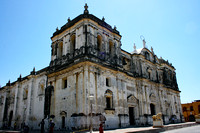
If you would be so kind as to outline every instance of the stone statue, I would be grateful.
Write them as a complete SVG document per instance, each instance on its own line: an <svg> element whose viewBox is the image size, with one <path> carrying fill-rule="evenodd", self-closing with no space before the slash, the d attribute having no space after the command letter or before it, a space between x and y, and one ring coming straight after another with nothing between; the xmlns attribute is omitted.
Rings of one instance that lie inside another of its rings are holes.
<svg viewBox="0 0 200 133"><path fill-rule="evenodd" d="M156 115L154 115L152 116L153 120L153 128L161 128L165 126L163 126L162 113L161 112Z"/></svg>
<svg viewBox="0 0 200 133"><path fill-rule="evenodd" d="M152 116L153 120L154 121L158 121L162 120L162 113L161 112L156 115L154 115Z"/></svg>

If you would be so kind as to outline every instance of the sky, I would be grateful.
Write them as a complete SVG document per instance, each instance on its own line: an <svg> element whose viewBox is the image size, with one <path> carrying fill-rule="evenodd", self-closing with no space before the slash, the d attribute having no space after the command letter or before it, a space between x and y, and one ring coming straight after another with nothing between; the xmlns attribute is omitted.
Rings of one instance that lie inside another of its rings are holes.
<svg viewBox="0 0 200 133"><path fill-rule="evenodd" d="M122 37L121 41L123 49L129 52L132 52L134 43L136 44L137 50L143 46L140 36L144 36L148 48L153 47L154 52L157 56L169 61L176 69L177 82L180 90L181 100L182 103L188 103L200 99L200 60L199 55L200 43L200 0L166 0L168 1L160 0L34 0L30 1L26 0L0 0L0 86L4 87L9 80L12 82L16 81L20 74L24 77L30 74L34 67L37 71L49 65L51 53L51 37L55 31L66 23L68 18L72 19L83 13L85 3L88 4L89 13L94 15L101 19L104 16L106 22L113 27L116 26Z"/></svg>

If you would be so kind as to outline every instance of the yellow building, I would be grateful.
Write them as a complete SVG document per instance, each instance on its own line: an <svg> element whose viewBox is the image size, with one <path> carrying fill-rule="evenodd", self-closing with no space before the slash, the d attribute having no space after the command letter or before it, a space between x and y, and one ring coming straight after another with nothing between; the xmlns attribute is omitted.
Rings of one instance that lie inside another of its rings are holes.
<svg viewBox="0 0 200 133"><path fill-rule="evenodd" d="M185 121L186 122L191 121L195 121L195 115L200 114L200 100L195 100L194 102L190 103L182 104L182 108Z"/></svg>

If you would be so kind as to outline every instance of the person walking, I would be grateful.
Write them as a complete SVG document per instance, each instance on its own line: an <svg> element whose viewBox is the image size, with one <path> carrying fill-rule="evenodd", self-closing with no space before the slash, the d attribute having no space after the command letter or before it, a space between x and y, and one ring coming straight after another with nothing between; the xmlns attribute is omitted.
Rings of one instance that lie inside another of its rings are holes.
<svg viewBox="0 0 200 133"><path fill-rule="evenodd" d="M17 128L17 123L15 121L14 126L14 130L18 129Z"/></svg>
<svg viewBox="0 0 200 133"><path fill-rule="evenodd" d="M41 128L41 133L44 133L44 127L45 123L43 118L42 120L39 124L39 125Z"/></svg>
<svg viewBox="0 0 200 133"><path fill-rule="evenodd" d="M55 125L53 121L54 120L50 120L49 133L53 133L53 129Z"/></svg>
<svg viewBox="0 0 200 133"><path fill-rule="evenodd" d="M100 124L99 131L99 133L103 133L103 128L102 124Z"/></svg>
<svg viewBox="0 0 200 133"><path fill-rule="evenodd" d="M25 124L24 127L24 133L29 133L29 126Z"/></svg>

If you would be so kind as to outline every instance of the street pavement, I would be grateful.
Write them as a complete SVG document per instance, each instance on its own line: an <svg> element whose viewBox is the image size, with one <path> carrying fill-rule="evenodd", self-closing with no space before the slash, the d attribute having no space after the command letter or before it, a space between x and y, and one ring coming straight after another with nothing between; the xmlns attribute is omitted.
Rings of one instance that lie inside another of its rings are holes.
<svg viewBox="0 0 200 133"><path fill-rule="evenodd" d="M166 133L200 133L200 124L196 124L195 122L185 122L187 123L172 124L166 125L165 124L163 128L153 128L152 126L150 127L134 127L124 128L109 130L105 130L104 133L136 133L134 132L141 133L161 133L159 132ZM80 131L69 132L65 131L54 131L54 133L89 133L89 131L85 131L84 130ZM15 132L11 131L0 130L0 133L13 133ZM40 131L38 130L33 130L28 133L40 133ZM99 131L93 131L93 133L99 133ZM16 131L15 133L17 133ZM18 133L20 133L19 131Z"/></svg>
<svg viewBox="0 0 200 133"><path fill-rule="evenodd" d="M188 127L177 129L166 131L161 133L200 133L200 125L195 125L197 126Z"/></svg>

